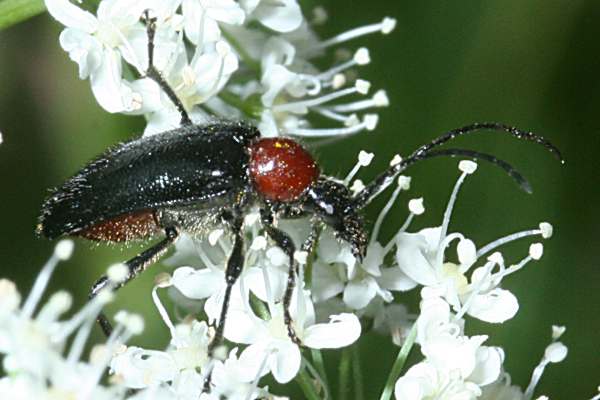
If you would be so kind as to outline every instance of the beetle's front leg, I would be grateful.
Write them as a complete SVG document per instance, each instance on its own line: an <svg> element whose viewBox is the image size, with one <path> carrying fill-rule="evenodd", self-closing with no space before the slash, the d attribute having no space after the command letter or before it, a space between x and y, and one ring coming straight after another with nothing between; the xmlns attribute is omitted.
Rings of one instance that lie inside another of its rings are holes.
<svg viewBox="0 0 600 400"><path fill-rule="evenodd" d="M293 292L296 282L297 266L294 258L295 246L288 234L277 228L273 224L273 214L271 210L261 209L261 221L268 236L272 238L276 245L281 248L288 257L289 261L289 267L286 288L283 299L284 321L287 327L288 335L292 341L298 345L302 344L293 327L293 320L290 313L290 308Z"/></svg>
<svg viewBox="0 0 600 400"><path fill-rule="evenodd" d="M244 216L240 211L241 205L234 213L226 212L222 214L223 219L227 221L234 233L234 242L232 251L227 262L225 274L226 286L220 315L217 327L213 338L209 344L207 350L209 359L213 358L215 350L223 342L226 319L232 290L234 285L242 273L244 265L244 251L243 226ZM210 368L206 376L203 389L204 392L210 392L210 386L212 375L212 368ZM241 199L240 203L244 202Z"/></svg>

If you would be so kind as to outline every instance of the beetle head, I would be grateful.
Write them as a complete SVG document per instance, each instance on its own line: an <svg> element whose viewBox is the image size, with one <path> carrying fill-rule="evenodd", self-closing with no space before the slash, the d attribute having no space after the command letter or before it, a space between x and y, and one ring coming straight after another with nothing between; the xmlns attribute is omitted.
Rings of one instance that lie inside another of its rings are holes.
<svg viewBox="0 0 600 400"><path fill-rule="evenodd" d="M321 177L308 189L303 206L304 209L318 215L323 222L332 227L337 238L347 241L352 247L352 252L357 259L361 260L366 253L367 238L363 226L363 219L352 198L350 191L345 185L330 178Z"/></svg>

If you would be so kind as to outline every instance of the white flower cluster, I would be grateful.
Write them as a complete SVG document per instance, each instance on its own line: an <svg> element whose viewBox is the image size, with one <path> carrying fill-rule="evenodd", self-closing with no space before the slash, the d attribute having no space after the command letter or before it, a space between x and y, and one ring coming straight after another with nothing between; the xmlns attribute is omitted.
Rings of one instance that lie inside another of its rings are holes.
<svg viewBox="0 0 600 400"><path fill-rule="evenodd" d="M243 270L232 291L224 330L225 344L213 352L209 350L225 299L225 267L233 246L231 238L218 226L205 239L182 235L176 243L176 252L166 263L176 267L172 275L159 275L151 296L172 338L165 351L122 345L143 326L138 317L120 313L113 335L93 352L89 362L81 361L82 350L97 315L112 294L104 291L69 320L58 319L70 306L70 296L58 292L33 316L45 286L58 260L68 258L70 242L61 242L22 307L14 284L0 280L0 347L7 376L0 379L0 398L9 398L141 399L276 399L260 381L269 374L280 384L297 378L323 398L331 397L319 349L343 348L357 342L365 327L379 330L408 352L415 338L424 358L398 379L392 367L391 385L384 390L383 400L394 391L397 399L530 399L546 365L564 359L568 350L558 339L563 330L558 327L526 391L512 385L503 368L504 352L500 347L483 345L489 337L465 335L466 316L490 323L502 323L516 315L519 305L515 295L501 286L503 279L542 256L542 243L533 243L526 258L507 267L498 248L508 242L536 235L546 239L552 235L552 225L543 222L535 229L511 234L480 247L459 232L449 232L450 218L461 184L478 166L469 160L459 163L461 174L453 190L441 225L408 233L412 220L425 212L422 197L408 201L409 216L389 242L380 243L379 230L401 192L410 190L410 177L398 176L397 186L375 222L364 259L356 259L349 244L338 241L327 227L320 233L314 255L299 251L294 255L300 267L290 309L294 329L301 346L289 337L282 304L288 279L288 260L283 251L268 241L257 210L248 214L243 224L247 248ZM107 111L147 117L146 135L178 127L182 115L156 82L145 76L149 60L147 30L141 17L147 9L156 21L154 63L196 124L216 117L255 119L263 136L290 135L313 137L344 135L375 128L378 117L365 111L389 104L385 91L376 92L371 98L344 100L347 96L367 95L370 83L352 77L351 69L370 62L368 49L362 48L322 72L313 62L335 45L372 32L390 33L396 22L390 18L320 41L310 26L324 21L327 15L318 7L310 24L294 0L102 0L95 15L65 0L45 0L49 13L67 27L60 35L60 44L78 65L80 78L89 80L98 103ZM311 229L309 219L277 221L300 249ZM420 287L421 293L420 315L412 315L393 295ZM361 151L357 164L343 182L356 192L365 187L355 176L361 167L369 165L374 155ZM310 112L334 121L334 127L314 128L308 120ZM178 310L168 311L159 297L162 288L177 301ZM109 271L110 280L118 283L123 276L123 265ZM110 370L110 387L98 384L107 366ZM457 255L455 260L445 254L454 241ZM208 322L195 319L204 312Z"/></svg>
<svg viewBox="0 0 600 400"><path fill-rule="evenodd" d="M513 317L519 308L516 297L500 285L504 278L542 256L542 244L531 244L529 255L514 265L506 267L497 247L514 240L535 235L548 239L552 234L552 225L543 222L539 228L511 234L477 249L474 243L459 233L448 233L450 217L461 184L476 168L476 163L464 161L459 164L462 172L453 191L441 226L410 233L406 231L414 217L425 212L422 199L409 200L409 217L389 243L382 245L377 239L379 228L399 194L410 188L410 178L400 175L397 187L378 218L364 260L360 261L353 256L349 244L336 240L327 228L320 236L314 259L299 252L301 290L295 290L291 313L296 333L304 346L315 349L344 347L356 341L362 332L358 317L373 321L374 328L389 334L397 344L403 344L415 320L402 305L394 303L393 293L421 287L421 312L416 322L417 341L425 359L411 368L396 383L395 391L397 399L475 399L485 394L505 390L521 394L514 399L529 399L541 374L540 370L527 395L511 385L507 374L503 373L504 352L501 348L484 346L487 336L468 336L464 334L465 314L486 322L501 323ZM245 222L247 239L250 243L244 269L234 288L225 329L225 339L237 345L224 360L209 360L207 353L210 331L204 323L185 321L180 325L174 325L158 298L156 289L170 287L178 290L171 292L188 311L197 314L203 310L212 324L218 321L226 285L224 269L233 244L222 229L216 229L204 241L186 237L176 243L177 252L166 262L171 265L191 264L176 269L172 276L162 276L154 292L154 301L174 339L166 353L133 348L113 360L112 371L128 386L138 388L178 386L178 377L184 374L186 383L194 382L188 389L200 396L202 379L211 369L215 371L212 394L235 398L258 398L267 391L258 387L258 381L269 372L280 384L291 381L302 369L302 349L288 337L281 305L287 278L287 259L282 250L269 244L263 233L256 214L249 214ZM280 221L280 225L299 245L311 229L308 220ZM558 342L553 343L541 365L562 360L566 354L566 347ZM458 263L447 261L444 249L457 240ZM367 165L364 153L359 156L358 166ZM224 374L229 380L216 379ZM386 257L395 250L394 257Z"/></svg>
<svg viewBox="0 0 600 400"><path fill-rule="evenodd" d="M0 398L20 400L41 399L124 399L128 388L119 385L103 386L99 384L115 351L133 335L139 334L143 329L143 320L138 316L119 311L115 318L117 323L113 333L104 344L95 345L87 362L81 359L88 336L95 325L96 317L104 305L113 297L110 290L104 291L68 319L60 319L71 307L72 297L63 290L53 294L44 305L39 304L53 271L59 262L70 258L74 244L67 239L57 244L53 255L42 269L25 301L21 304L21 296L13 282L0 278L0 355L4 356L2 366L6 376L0 377ZM115 282L120 281L127 272L124 266L119 265L109 268L109 278Z"/></svg>
<svg viewBox="0 0 600 400"><path fill-rule="evenodd" d="M145 77L148 61L148 46L145 27L140 18L146 9L156 21L154 63L179 98L194 122L201 123L219 117L256 119L263 136L293 135L314 137L351 134L365 129L373 130L377 123L377 114L367 113L361 117L359 113L370 108L388 106L386 91L380 90L370 98L352 101L339 101L355 94L366 95L371 87L368 81L351 78L350 68L370 63L368 48L360 48L352 55L342 53L336 64L321 72L313 63L325 50L359 36L376 32L387 34L395 28L395 19L385 18L382 22L351 30L327 40L319 40L304 17L296 0L126 0L102 0L95 15L65 0L45 0L46 7L53 17L66 26L60 37L61 46L78 65L80 79L90 79L92 90L99 104L109 112L145 116L148 122L146 135L179 127L180 115L174 105L153 80ZM324 129L313 129L307 118L308 113L316 113L333 121L334 126ZM314 23L323 23L328 16L318 7L315 11Z"/></svg>

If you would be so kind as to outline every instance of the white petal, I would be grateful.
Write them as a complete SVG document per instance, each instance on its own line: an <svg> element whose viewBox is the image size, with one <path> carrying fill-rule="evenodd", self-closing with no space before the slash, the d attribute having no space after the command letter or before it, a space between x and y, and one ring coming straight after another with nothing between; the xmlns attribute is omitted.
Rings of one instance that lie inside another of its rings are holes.
<svg viewBox="0 0 600 400"><path fill-rule="evenodd" d="M266 71L270 66L278 64L285 66L289 66L293 62L296 52L295 47L290 43L281 37L273 36L264 44L263 53L261 59L261 70Z"/></svg>
<svg viewBox="0 0 600 400"><path fill-rule="evenodd" d="M196 299L203 299L212 295L218 291L223 287L225 282L224 273L206 268L204 269L196 270L190 267L181 267L174 271L171 281L174 287L178 289L182 294L189 298Z"/></svg>
<svg viewBox="0 0 600 400"><path fill-rule="evenodd" d="M61 23L67 27L78 29L88 33L92 33L95 32L98 26L98 21L94 15L78 7L66 0L45 0L45 4L50 14Z"/></svg>
<svg viewBox="0 0 600 400"><path fill-rule="evenodd" d="M143 1L137 0L104 0L100 2L97 11L98 19L103 23L107 23L119 28L131 26L138 23L143 11L149 7Z"/></svg>
<svg viewBox="0 0 600 400"><path fill-rule="evenodd" d="M124 353L118 354L111 360L111 371L122 379L126 387L139 389L172 380L178 371L173 359L166 353L158 351L145 350L137 347L128 347Z"/></svg>
<svg viewBox="0 0 600 400"><path fill-rule="evenodd" d="M261 100L264 105L268 107L272 106L276 98L283 89L289 84L298 78L298 74L290 71L284 66L278 64L274 64L267 67L264 71L261 82L266 89L265 93L261 96Z"/></svg>
<svg viewBox="0 0 600 400"><path fill-rule="evenodd" d="M212 42L220 39L220 30L216 21L206 16L206 12L198 0L183 0L182 5L182 12L184 16L185 29L185 33L192 43L199 45L208 42Z"/></svg>
<svg viewBox="0 0 600 400"><path fill-rule="evenodd" d="M233 0L222 0L213 3L206 7L206 11L209 17L220 22L235 25L239 25L243 24L245 17L245 13L239 5Z"/></svg>
<svg viewBox="0 0 600 400"><path fill-rule="evenodd" d="M425 255L428 245L426 237L420 234L401 233L397 236L396 243L397 248L396 255L396 260L400 268L408 277L422 285L429 286L434 286L437 282L435 272Z"/></svg>
<svg viewBox="0 0 600 400"><path fill-rule="evenodd" d="M102 64L102 46L96 38L78 29L68 28L61 32L59 39L62 48L69 53L70 59L78 64L79 68L79 79L85 79L97 70Z"/></svg>
<svg viewBox="0 0 600 400"><path fill-rule="evenodd" d="M301 25L303 17L299 6L295 0L279 0L277 3L262 1L252 15L259 20L262 24L271 29L280 32L290 32L296 29Z"/></svg>
<svg viewBox="0 0 600 400"><path fill-rule="evenodd" d="M340 274L338 272L338 265L329 265L324 263L317 259L313 264L312 295L315 302L321 302L329 299L341 293L344 289L344 284L340 278Z"/></svg>
<svg viewBox="0 0 600 400"><path fill-rule="evenodd" d="M269 356L269 352L265 342L258 342L248 346L240 355L239 362L242 368L253 376L265 376L269 371L269 365L263 361ZM261 366L263 370L260 370Z"/></svg>
<svg viewBox="0 0 600 400"><path fill-rule="evenodd" d="M504 289L497 288L485 294L476 295L471 304L467 312L471 316L490 323L501 323L512 318L517 313L519 306L517 298L509 291Z"/></svg>
<svg viewBox="0 0 600 400"><path fill-rule="evenodd" d="M121 69L121 62L120 57L117 51L110 49L104 49L102 57L102 65L93 72L90 78L93 93L100 106L110 113L122 112L128 110L128 106L124 100L130 91L122 84Z"/></svg>
<svg viewBox="0 0 600 400"><path fill-rule="evenodd" d="M301 354L298 346L290 341L280 341L277 345L277 350L269 359L269 364L274 378L280 383L286 383L292 380L299 371L301 363Z"/></svg>
<svg viewBox="0 0 600 400"><path fill-rule="evenodd" d="M396 400L404 400L408 399L415 400L419 400L423 399L425 395L423 387L423 379L411 377L404 376L399 378L395 385L394 393Z"/></svg>
<svg viewBox="0 0 600 400"><path fill-rule="evenodd" d="M360 337L361 331L361 325L356 315L348 313L341 313L343 314L329 316L331 322L313 325L307 328L304 333L303 342L306 346L317 349L328 348L339 348L347 346L355 342Z"/></svg>
<svg viewBox="0 0 600 400"><path fill-rule="evenodd" d="M381 277L377 279L377 281L381 287L389 290L396 291L407 291L412 289L417 286L417 282L412 279L405 274L402 270L396 267L386 268L382 270Z"/></svg>
<svg viewBox="0 0 600 400"><path fill-rule="evenodd" d="M368 246L366 255L364 259L362 264L362 268L371 274L377 277L381 276L381 272L380 268L383 264L384 258L385 256L383 248L379 242L375 242Z"/></svg>
<svg viewBox="0 0 600 400"><path fill-rule="evenodd" d="M162 97L162 91L156 82L149 78L143 78L134 81L129 84L130 88L141 97L141 104L139 108L125 113L129 115L139 115L151 113L159 110L164 107L161 101ZM198 264L198 258L197 251L194 251L194 261ZM172 264L173 265L183 265L184 263ZM170 258L175 257L175 254L171 257Z"/></svg>
<svg viewBox="0 0 600 400"><path fill-rule="evenodd" d="M266 285L263 268L257 267L251 267L245 273L244 282L251 291L261 300L265 302L269 301L267 294ZM267 268L266 272L268 275L268 279L270 287L269 291L273 297L272 301L278 301L282 298L287 282L287 273L282 270L274 268Z"/></svg>
<svg viewBox="0 0 600 400"><path fill-rule="evenodd" d="M344 303L353 309L358 310L367 306L370 301L374 298L377 293L377 284L372 277L368 277L358 280L353 280L349 282L344 290L343 297Z"/></svg>
<svg viewBox="0 0 600 400"><path fill-rule="evenodd" d="M502 365L504 358L504 353L501 347L497 347L482 346L476 350L476 360L477 364L474 371L469 377L469 381L476 383L480 386L484 386L496 381L499 377L502 369Z"/></svg>

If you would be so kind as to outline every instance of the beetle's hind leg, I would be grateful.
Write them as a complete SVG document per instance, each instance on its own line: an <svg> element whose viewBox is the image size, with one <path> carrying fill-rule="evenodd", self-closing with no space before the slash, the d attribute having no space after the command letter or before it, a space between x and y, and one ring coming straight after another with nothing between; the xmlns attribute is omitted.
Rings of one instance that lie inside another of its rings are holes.
<svg viewBox="0 0 600 400"><path fill-rule="evenodd" d="M154 47L155 49L154 41L156 30L156 18L150 17L149 9L144 12L143 20L146 22L148 45L148 66L145 75L156 82L174 104L181 116L181 125L190 125L192 122L182 103L174 91L156 68L154 64Z"/></svg>
<svg viewBox="0 0 600 400"><path fill-rule="evenodd" d="M128 276L111 290L115 291L119 289L142 273L146 268L158 260L168 249L178 236L178 231L174 228L165 228L166 238L128 261L124 263L128 269ZM89 298L92 299L103 289L108 285L109 281L108 276L103 276L94 283L89 294ZM96 319L107 338L112 332L112 326L108 319L104 313L100 313Z"/></svg>

